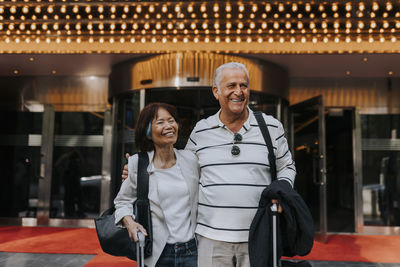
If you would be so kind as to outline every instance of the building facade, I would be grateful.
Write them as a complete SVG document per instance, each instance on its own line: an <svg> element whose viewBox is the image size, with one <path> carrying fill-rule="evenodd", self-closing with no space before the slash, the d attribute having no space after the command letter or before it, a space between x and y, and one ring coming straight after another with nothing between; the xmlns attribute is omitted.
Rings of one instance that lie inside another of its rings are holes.
<svg viewBox="0 0 400 267"><path fill-rule="evenodd" d="M157 101L167 102L176 105L182 119L181 138L176 146L183 147L195 122L216 112L219 106L211 94L212 76L216 66L229 61L240 61L249 68L251 93L250 108L272 114L284 123L298 170L295 186L310 207L315 221L317 236L326 241L326 232L339 232L399 234L400 218L400 62L400 5L398 1L290 1L263 2L251 1L177 1L173 2L151 1L0 1L0 103L1 193L0 224L93 226L93 218L110 206L120 184L120 176L126 152L135 153L133 134L138 113L145 104Z"/></svg>

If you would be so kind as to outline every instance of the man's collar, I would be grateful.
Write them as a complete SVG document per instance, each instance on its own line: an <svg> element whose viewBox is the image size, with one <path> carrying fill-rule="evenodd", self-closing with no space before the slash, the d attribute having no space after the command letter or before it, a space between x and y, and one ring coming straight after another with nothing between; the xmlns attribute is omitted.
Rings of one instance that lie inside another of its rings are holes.
<svg viewBox="0 0 400 267"><path fill-rule="evenodd" d="M216 127L218 126L224 128L226 127L222 122L220 119L221 108L217 113L210 117L210 126L212 127ZM244 127L246 131L250 129L251 125L251 124L255 124L254 115L253 117L253 112L247 105L248 113L249 111L248 117L243 126Z"/></svg>

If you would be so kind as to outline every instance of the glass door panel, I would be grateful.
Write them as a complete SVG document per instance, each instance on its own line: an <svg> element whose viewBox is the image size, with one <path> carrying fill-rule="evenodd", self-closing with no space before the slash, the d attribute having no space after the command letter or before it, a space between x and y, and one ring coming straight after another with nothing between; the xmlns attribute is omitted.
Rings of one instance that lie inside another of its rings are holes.
<svg viewBox="0 0 400 267"><path fill-rule="evenodd" d="M316 238L322 242L327 242L327 224L326 201L326 162L325 139L325 115L322 95L297 104L290 107L292 118L292 134L294 135L293 148L297 171L295 186L296 189L303 198L309 207L313 216L316 234Z"/></svg>
<svg viewBox="0 0 400 267"><path fill-rule="evenodd" d="M0 198L0 217L36 217L38 198L38 184L40 173L40 142L42 127L43 112L38 112L0 111L0 171L1 175Z"/></svg>
<svg viewBox="0 0 400 267"><path fill-rule="evenodd" d="M50 218L90 218L98 216L100 211L102 166L103 129L104 119L104 113L82 112L55 112L55 135L53 155L50 209Z"/></svg>
<svg viewBox="0 0 400 267"><path fill-rule="evenodd" d="M364 222L364 226L400 226L400 115L392 115L387 114L383 115L361 115L361 128L362 140L361 144L362 154L362 206Z"/></svg>

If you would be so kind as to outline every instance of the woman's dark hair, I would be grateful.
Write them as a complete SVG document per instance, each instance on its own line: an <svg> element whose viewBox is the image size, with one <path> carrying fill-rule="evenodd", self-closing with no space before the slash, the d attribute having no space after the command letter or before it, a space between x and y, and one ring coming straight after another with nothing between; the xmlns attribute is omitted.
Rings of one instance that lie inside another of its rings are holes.
<svg viewBox="0 0 400 267"><path fill-rule="evenodd" d="M177 111L175 107L169 104L163 103L150 103L144 107L142 111L140 112L135 131L135 140L136 146L139 151L145 152L154 150L154 145L153 141L146 138L146 132L148 128L149 123L156 117L159 109L162 108L168 111L178 124L178 118Z"/></svg>

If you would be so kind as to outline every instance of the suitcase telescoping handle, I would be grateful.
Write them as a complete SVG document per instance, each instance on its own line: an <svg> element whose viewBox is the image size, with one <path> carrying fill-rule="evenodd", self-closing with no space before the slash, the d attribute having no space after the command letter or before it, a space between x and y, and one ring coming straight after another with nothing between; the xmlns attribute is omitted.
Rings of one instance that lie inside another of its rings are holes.
<svg viewBox="0 0 400 267"><path fill-rule="evenodd" d="M138 237L139 241L136 243L137 249L137 266L140 267L144 267L144 253L145 241L145 237L143 233L139 231L138 233Z"/></svg>
<svg viewBox="0 0 400 267"><path fill-rule="evenodd" d="M278 208L278 204L274 203L273 203L271 207L272 215L272 230L273 236L272 240L273 244L273 267L275 267L280 266L279 262L278 262L277 247L277 224Z"/></svg>

